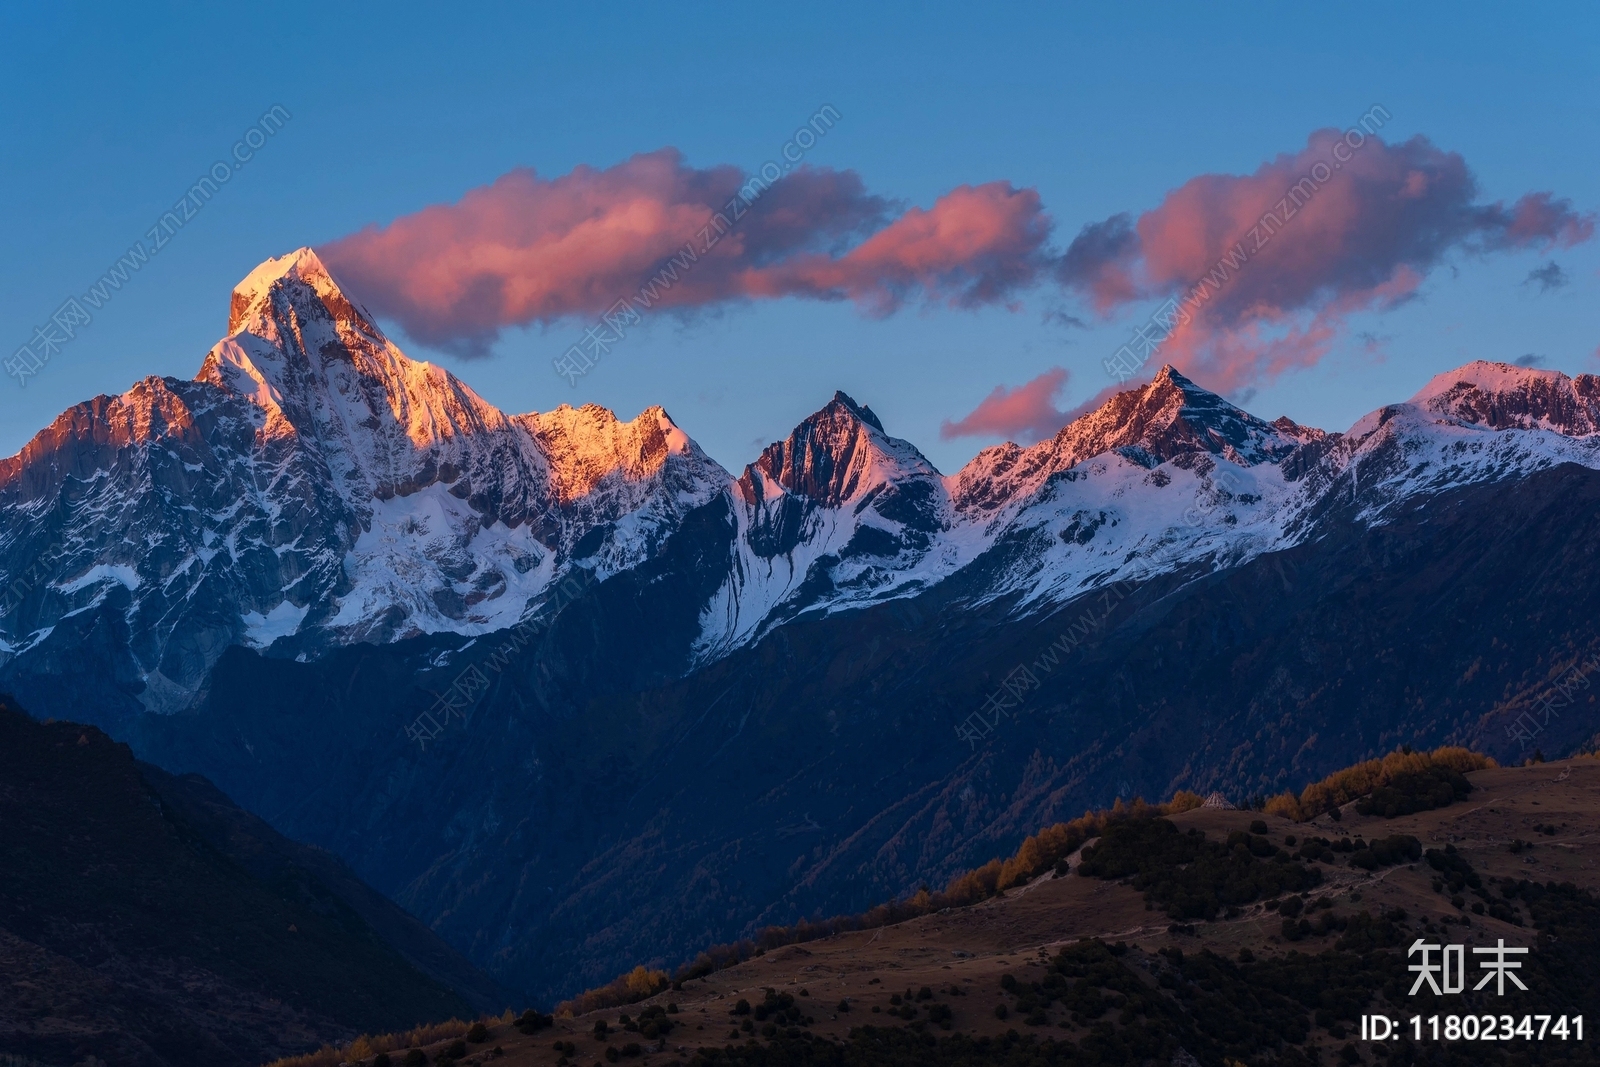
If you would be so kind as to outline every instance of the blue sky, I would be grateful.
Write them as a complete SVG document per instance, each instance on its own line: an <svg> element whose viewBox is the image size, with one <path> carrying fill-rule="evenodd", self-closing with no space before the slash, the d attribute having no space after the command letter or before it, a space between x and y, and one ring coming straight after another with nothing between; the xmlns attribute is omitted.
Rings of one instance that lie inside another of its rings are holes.
<svg viewBox="0 0 1600 1067"><path fill-rule="evenodd" d="M20 345L68 297L82 292L274 104L293 116L25 388L0 378L0 453L12 453L66 406L153 373L189 377L225 328L229 289L260 260L457 199L519 166L549 178L671 145L694 167L760 168L823 103L842 115L806 161L856 172L873 193L924 209L959 185L1001 181L1037 191L1062 249L1085 224L1154 207L1197 174L1248 174L1325 126L1347 127L1376 103L1394 115L1380 135L1391 145L1419 133L1466 160L1487 203L1549 190L1584 213L1600 209L1598 9L1576 3L1516 11L1479 5L1348 6L1339 10L1237 5L1228 8L896 5L510 7L441 8L280 3L205 10L158 4L116 9L75 5L0 14L5 93L0 180L13 254L0 261L0 348ZM508 329L485 358L444 354L392 331L409 354L447 364L489 400L512 412L594 401L629 417L655 402L733 470L842 387L950 472L993 438L940 439L940 422L966 415L997 385L1018 386L1059 365L1071 374L1061 403L1082 402L1108 383L1101 363L1149 311L1131 303L1101 322L1076 294L1041 285L979 309L910 305L885 318L863 314L853 302L787 299L712 305L689 317L655 316L572 389L552 373L549 360L583 332L578 319ZM1435 373L1467 361L1536 355L1567 373L1598 370L1600 240L1569 248L1449 253L1397 309L1354 311L1326 359L1259 386L1248 408L1341 430L1370 408L1410 395ZM1553 259L1568 282L1550 291L1525 279ZM1090 321L1081 329L1049 319L1055 309Z"/></svg>

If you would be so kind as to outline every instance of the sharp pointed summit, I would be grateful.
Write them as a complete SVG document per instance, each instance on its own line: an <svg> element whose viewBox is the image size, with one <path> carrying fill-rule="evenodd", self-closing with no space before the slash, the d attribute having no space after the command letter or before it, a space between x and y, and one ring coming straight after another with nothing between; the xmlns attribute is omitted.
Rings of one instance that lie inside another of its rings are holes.
<svg viewBox="0 0 1600 1067"><path fill-rule="evenodd" d="M528 518L528 504L542 478L541 464L505 416L445 369L406 357L348 300L310 248L260 264L232 291L231 332L209 352L197 377L261 410L263 441L287 442L322 466L365 518L367 501L406 496L439 482L450 484L486 518L516 526Z"/></svg>
<svg viewBox="0 0 1600 1067"><path fill-rule="evenodd" d="M780 491L798 494L825 507L835 507L890 483L918 477L937 476L937 471L912 444L889 436L875 413L840 390L825 406L801 422L786 439L769 445L755 462L747 466L738 484L747 501L753 502L769 498Z"/></svg>
<svg viewBox="0 0 1600 1067"><path fill-rule="evenodd" d="M294 308L302 311L311 306L306 293L319 302L334 320L357 324L370 333L381 336L371 316L352 302L339 286L315 251L309 247L302 247L287 255L269 259L258 265L235 286L231 296L227 333L231 335L272 314L274 303L283 309Z"/></svg>
<svg viewBox="0 0 1600 1067"><path fill-rule="evenodd" d="M1203 452L1227 456L1246 465L1279 460L1295 447L1296 442L1286 439L1276 427L1234 406L1220 396L1197 385L1167 364L1146 387L1117 394L1096 410L1069 424L1051 442L1058 456L1079 459L1113 450L1146 467L1153 467L1187 453Z"/></svg>
<svg viewBox="0 0 1600 1067"><path fill-rule="evenodd" d="M769 445L734 485L739 536L728 578L702 614L696 656L702 659L714 658L806 610L840 608L889 594L912 578L912 573L948 524L948 501L940 474L912 444L888 435L876 413L840 390L827 404L797 425L787 438Z"/></svg>
<svg viewBox="0 0 1600 1067"><path fill-rule="evenodd" d="M951 496L964 511L992 511L1038 490L1048 478L1093 457L1113 453L1148 469L1198 453L1220 456L1247 466L1280 461L1302 444L1302 438L1256 417L1197 385L1168 363L1145 385L1115 394L1098 407L1067 424L1052 438L1024 449L1013 443L986 449L955 477Z"/></svg>
<svg viewBox="0 0 1600 1067"><path fill-rule="evenodd" d="M884 432L884 428L880 420L870 407L858 404L847 394L841 390L837 390L829 404L823 411L836 406L843 408L880 432Z"/></svg>

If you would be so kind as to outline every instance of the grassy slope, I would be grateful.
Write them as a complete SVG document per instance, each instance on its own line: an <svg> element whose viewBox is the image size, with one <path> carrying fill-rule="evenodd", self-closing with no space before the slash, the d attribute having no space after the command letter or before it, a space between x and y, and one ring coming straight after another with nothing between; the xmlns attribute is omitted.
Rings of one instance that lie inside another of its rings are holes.
<svg viewBox="0 0 1600 1067"><path fill-rule="evenodd" d="M597 1019L616 1027L654 1005L677 1004L676 1025L665 1040L666 1061L797 1067L803 1064L950 1065L1183 1062L1179 1048L1202 1063L1343 1064L1596 1062L1593 1032L1584 1043L1387 1044L1381 1053L1359 1039L1359 1014L1380 1011L1404 1019L1415 1013L1584 1013L1591 1032L1600 1012L1600 759L1472 771L1470 796L1447 806L1388 819L1346 807L1337 822L1325 814L1301 823L1266 817L1267 835L1249 834L1260 813L1195 809L1170 816L1182 835L1198 830L1211 843L1260 836L1320 875L1286 929L1282 901L1255 899L1210 921L1176 923L1164 912L1159 884L1152 900L1124 880L1049 873L977 905L781 948L632 1006L557 1020L555 1030L524 1037L506 1025L492 1028L487 1044L504 1046L506 1067L553 1066L563 1057L555 1042L576 1046L568 1064L604 1063L605 1048L640 1044L641 1058L622 1056L620 1063L661 1062L640 1033L591 1034ZM1405 946L1418 937L1442 943L1531 945L1526 993L1473 994L1442 1000L1408 998ZM1313 846L1358 837L1372 842L1412 837L1443 864L1400 856L1371 870L1349 861L1359 853ZM760 1006L768 989L794 997L786 1020L729 1014L740 998ZM909 990L913 1009L909 1020L896 1013ZM1469 867L1485 892L1457 876Z"/></svg>

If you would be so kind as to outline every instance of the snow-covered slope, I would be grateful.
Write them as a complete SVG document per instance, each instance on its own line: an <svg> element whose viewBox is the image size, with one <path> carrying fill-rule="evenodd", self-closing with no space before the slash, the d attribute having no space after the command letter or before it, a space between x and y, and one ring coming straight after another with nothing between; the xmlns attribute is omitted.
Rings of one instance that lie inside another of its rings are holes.
<svg viewBox="0 0 1600 1067"><path fill-rule="evenodd" d="M1116 475L1117 463L1107 456L1076 468L1086 477L1061 490L1054 504L1042 498L1030 504L1015 525L1066 506L1080 508L1089 493L1115 498L1106 511L1113 530L1129 528L1101 546L1102 571L1088 561L1069 562L1055 549L1041 554L1040 580L1027 589L1030 597L1050 599L1052 590L1073 591L1069 578L1078 573L1098 584L1148 568L1165 569L1197 561L1229 567L1262 552L1320 537L1324 523L1335 517L1368 525L1381 524L1398 506L1467 485L1518 479L1567 462L1600 470L1600 379L1479 361L1438 376L1406 403L1391 405L1365 416L1344 434L1328 435L1280 420L1272 425L1292 448L1273 443L1249 457L1225 452L1214 461L1180 454L1150 470L1135 492L1136 471ZM1179 503L1187 506L1174 523L1172 506L1154 515L1150 501L1171 487L1182 487Z"/></svg>
<svg viewBox="0 0 1600 1067"><path fill-rule="evenodd" d="M1085 460L1113 452L1141 467L1152 468L1183 456L1202 453L1216 455L1242 466L1281 460L1300 444L1294 424L1278 425L1263 422L1191 382L1168 365L1146 386L1117 394L1099 408L1070 423L1050 439L1025 449L1009 443L984 450L952 478L951 494L959 511L971 516L991 518L1035 494L1052 475L1074 468Z"/></svg>
<svg viewBox="0 0 1600 1067"><path fill-rule="evenodd" d="M1121 393L1030 449L1009 444L986 449L952 477L938 479L912 446L885 435L875 417L842 394L746 470L738 485L741 536L729 578L703 614L699 657L710 660L805 611L837 611L917 593L961 571L969 575L963 594L978 603L1006 598L1017 612L1037 612L1114 583L1190 568L1205 574L1317 536L1331 515L1377 524L1395 504L1470 483L1517 477L1567 461L1600 469L1600 379L1477 362L1438 377L1408 403L1382 408L1344 434L1257 419L1165 366L1148 385Z"/></svg>
<svg viewBox="0 0 1600 1067"><path fill-rule="evenodd" d="M184 706L228 644L262 647L298 633L302 649L444 631L472 634L508 627L577 558L603 576L648 558L680 515L720 492L731 479L656 408L627 424L599 407L507 417L442 368L407 358L340 289L312 250L303 249L255 268L233 292L228 335L207 354L195 381L147 378L121 397L100 397L67 411L16 456L0 462L0 553L9 574L27 571L35 559L50 577L20 592L0 615L11 655L48 641L58 622L109 609L125 638L145 706L161 711Z"/></svg>
<svg viewBox="0 0 1600 1067"><path fill-rule="evenodd" d="M1571 437L1591 435L1600 429L1600 377L1584 374L1572 379L1559 372L1481 361L1477 361L1435 377L1409 402L1443 421L1495 430L1510 429L1544 429Z"/></svg>
<svg viewBox="0 0 1600 1067"><path fill-rule="evenodd" d="M1023 611L1065 599L1120 577L1144 575L1197 559L1228 560L1266 549L1281 539L1268 501L1286 498L1286 477L1276 463L1324 434L1260 421L1166 367L1146 386L1124 392L1031 449L1008 444L985 450L953 477L941 477L911 445L887 436L875 416L842 394L764 454L737 483L742 537L729 579L702 619L701 655L711 658L804 611L839 610L916 593L971 565L983 568L977 600L1014 597Z"/></svg>
<svg viewBox="0 0 1600 1067"><path fill-rule="evenodd" d="M575 409L563 404L552 411L518 416L515 421L526 431L549 466L548 501L560 521L549 528L549 537L562 554L578 558L602 577L633 566L652 556L688 512L724 491L731 477L674 423L664 409L653 405L630 422L622 422L610 410L591 404Z"/></svg>
<svg viewBox="0 0 1600 1067"><path fill-rule="evenodd" d="M950 518L947 496L938 471L910 443L889 436L873 411L839 391L827 405L801 423L785 440L771 444L730 489L730 504L738 526L729 570L721 588L702 613L696 656L701 662L718 657L806 610L837 608L915 591L949 573L958 562L946 537Z"/></svg>
<svg viewBox="0 0 1600 1067"><path fill-rule="evenodd" d="M993 530L991 555L998 558L984 596L1016 595L1019 611L1037 610L1109 584L1198 565L1202 572L1235 566L1257 555L1318 537L1329 520L1381 524L1394 506L1468 484L1516 478L1566 462L1600 469L1600 435L1596 434L1600 379L1480 362L1438 376L1410 401L1371 413L1344 434L1328 434L1282 419L1266 424L1197 387L1168 367L1146 388L1122 394L1033 449L988 449L951 480L957 510Z"/></svg>
<svg viewBox="0 0 1600 1067"><path fill-rule="evenodd" d="M1585 373L1574 378L1556 372L1478 361L1435 377L1407 403L1387 406L1365 416L1341 436L1328 440L1326 453L1309 472L1295 499L1297 526L1308 531L1325 511L1347 503L1361 523L1380 523L1400 503L1463 485L1515 479L1568 462L1600 470L1600 378Z"/></svg>

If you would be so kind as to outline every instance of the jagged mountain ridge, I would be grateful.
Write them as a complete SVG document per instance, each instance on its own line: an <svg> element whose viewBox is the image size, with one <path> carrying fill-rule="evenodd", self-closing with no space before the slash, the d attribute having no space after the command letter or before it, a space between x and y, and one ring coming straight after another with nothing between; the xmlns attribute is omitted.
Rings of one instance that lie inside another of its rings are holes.
<svg viewBox="0 0 1600 1067"><path fill-rule="evenodd" d="M168 712L195 704L222 649L239 645L310 659L355 642L390 642L432 633L472 638L515 625L575 566L602 580L648 562L696 509L720 499L732 526L718 589L705 600L681 672L703 666L807 613L834 612L917 595L961 573L968 599L1036 613L1109 583L1187 568L1223 568L1314 536L1319 516L1347 497L1366 501L1368 520L1411 495L1572 461L1593 467L1600 380L1479 362L1441 376L1406 404L1381 409L1343 435L1255 418L1166 366L1147 385L1120 393L1038 445L988 447L952 477L942 475L910 443L890 436L874 413L841 392L733 478L656 406L627 423L599 406L506 416L446 370L405 357L308 249L259 265L232 291L228 335L208 352L195 379L146 378L125 394L76 405L0 466L0 556L7 573L47 572L0 607L0 670L66 675L79 648L95 647L119 686L145 710Z"/></svg>
<svg viewBox="0 0 1600 1067"><path fill-rule="evenodd" d="M1114 452L1147 469L1189 454L1214 453L1242 466L1281 460L1303 442L1304 431L1287 420L1279 420L1284 425L1265 423L1199 387L1169 366L1163 367L1147 387L1117 394L1100 407L1062 428L1053 438L1025 448L1009 443L986 449L956 476L954 497L960 510L978 513L992 512L1019 495L1019 490L1035 488L1052 475L1072 468L1087 459Z"/></svg>
<svg viewBox="0 0 1600 1067"><path fill-rule="evenodd" d="M1570 437L1586 436L1600 430L1600 377L1583 373L1572 379L1562 373L1480 361L1437 376L1410 401L1439 417L1467 425L1477 425L1496 430L1513 429L1545 429Z"/></svg>

